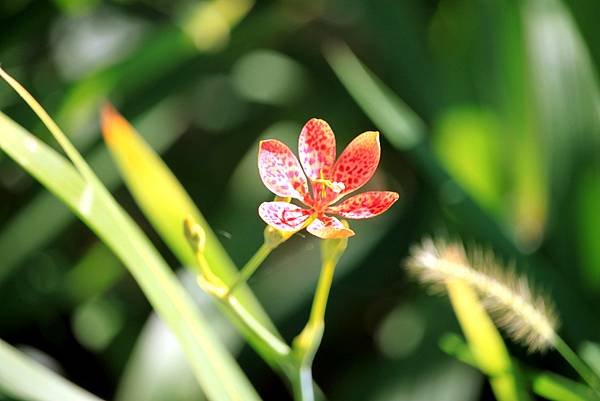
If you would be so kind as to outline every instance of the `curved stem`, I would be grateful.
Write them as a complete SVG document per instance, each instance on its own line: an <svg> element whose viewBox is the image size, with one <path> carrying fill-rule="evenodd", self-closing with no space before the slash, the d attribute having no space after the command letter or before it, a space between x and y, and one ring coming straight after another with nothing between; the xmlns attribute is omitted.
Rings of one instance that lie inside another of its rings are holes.
<svg viewBox="0 0 600 401"><path fill-rule="evenodd" d="M257 320L254 317L234 296L230 294L226 286L212 271L203 253L197 253L196 255L202 276L199 277L199 283L203 289L215 297L231 312L230 315L236 319L247 331L260 348L271 350L269 351L277 356L279 365L283 364L287 359L291 351L289 346L279 338L273 334Z"/></svg>
<svg viewBox="0 0 600 401"><path fill-rule="evenodd" d="M235 281L230 286L227 294L228 296L232 295L239 285L245 283L254 273L260 266L269 255L274 248L265 242L261 246L248 262L244 265Z"/></svg>
<svg viewBox="0 0 600 401"><path fill-rule="evenodd" d="M304 328L294 341L293 347L296 355L301 366L311 366L317 350L321 342L324 330L324 317L328 298L334 275L336 264L336 260L327 259L323 263L309 318Z"/></svg>
<svg viewBox="0 0 600 401"><path fill-rule="evenodd" d="M589 367L587 363L580 358L567 344L563 339L556 335L555 342L555 348L563 357L577 372L594 391L600 396L600 377Z"/></svg>
<svg viewBox="0 0 600 401"><path fill-rule="evenodd" d="M328 298L334 275L336 265L336 261L332 260L326 260L323 264L311 310L309 320L309 324L323 322Z"/></svg>
<svg viewBox="0 0 600 401"><path fill-rule="evenodd" d="M254 334L254 336L262 342L263 346L267 347L282 359L281 361L285 360L290 354L290 347L284 342L272 334L253 317L236 298L229 297L225 302L230 306L240 320L246 327L248 331Z"/></svg>

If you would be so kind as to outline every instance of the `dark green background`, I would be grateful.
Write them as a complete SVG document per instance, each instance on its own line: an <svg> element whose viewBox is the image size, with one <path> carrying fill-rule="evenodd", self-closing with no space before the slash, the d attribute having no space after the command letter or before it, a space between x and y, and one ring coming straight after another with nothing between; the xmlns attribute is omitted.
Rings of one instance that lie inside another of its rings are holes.
<svg viewBox="0 0 600 401"><path fill-rule="evenodd" d="M207 218L238 265L247 260L261 243L263 224L255 213L259 203L271 197L259 180L255 161L258 138L277 137L295 148L301 125L312 116L327 119L337 135L338 153L355 135L368 130L382 130L382 163L370 187L398 191L402 197L389 213L374 220L357 223L331 295L324 340L315 363L315 378L332 400L481 400L494 399L479 374L444 355L436 345L442 333L459 330L445 298L432 297L405 275L402 265L410 246L426 235L447 236L493 249L503 260L512 261L557 303L565 339L593 357L600 326L595 307L600 299L600 105L596 69L600 55L600 6L593 0L444 1L259 1L242 19L219 49L197 50L178 24L197 3L180 1L17 1L0 3L0 62L44 104L89 160L97 160L96 170L176 269L177 263L118 181L99 134L97 112L102 101L110 100L153 142ZM42 351L53 366L71 380L107 400L113 398L151 309L133 280L90 231L4 155L0 154L0 337L12 344ZM293 338L305 321L318 268L318 242L302 233L274 252L251 284L287 339ZM322 51L341 42L347 43L363 63L424 121L424 141L414 148L392 146L387 128L368 118L331 70ZM265 400L288 400L287 389L250 348L242 348L239 361ZM0 109L36 134L52 142L35 117L7 86L0 86ZM510 345L515 354L530 364L574 376L555 354L527 355L522 347ZM175 380L152 399L193 400L198 396ZM97 254L81 275L72 274L76 265L94 249ZM159 344L145 352L158 355L168 348ZM138 123L151 115L151 123Z"/></svg>

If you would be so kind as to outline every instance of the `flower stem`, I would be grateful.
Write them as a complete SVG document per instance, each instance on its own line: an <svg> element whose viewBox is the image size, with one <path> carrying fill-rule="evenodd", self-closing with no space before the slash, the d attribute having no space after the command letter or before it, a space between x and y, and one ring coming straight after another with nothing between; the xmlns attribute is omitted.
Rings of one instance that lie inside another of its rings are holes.
<svg viewBox="0 0 600 401"><path fill-rule="evenodd" d="M334 275L336 265L336 261L330 260L326 260L323 264L314 298L308 323L310 325L316 326L324 323L324 317L328 298Z"/></svg>
<svg viewBox="0 0 600 401"><path fill-rule="evenodd" d="M561 355L577 372L592 389L595 392L600 396L600 377L571 349L563 339L558 336L556 336L554 345L556 349Z"/></svg>
<svg viewBox="0 0 600 401"><path fill-rule="evenodd" d="M246 338L272 366L283 371L289 368L291 351L289 346L273 332L258 321L234 295L230 294L230 287L214 273L204 254L205 235L204 230L190 219L186 219L184 223L185 234L195 254L198 266L198 283L206 292L218 300L229 318L241 328ZM251 259L248 264L253 272L275 247L263 245ZM242 281L238 281L236 285L241 285Z"/></svg>
<svg viewBox="0 0 600 401"><path fill-rule="evenodd" d="M301 333L295 338L293 343L292 354L297 360L299 377L294 381L294 393L297 401L314 401L314 388L312 382L312 374L311 367L316 353L321 343L325 325L325 315L326 307L337 263L347 246L347 238L342 239L336 239L326 240L321 243L322 255L322 265L308 321Z"/></svg>
<svg viewBox="0 0 600 401"><path fill-rule="evenodd" d="M331 260L326 260L323 263L309 318L304 328L294 341L293 348L301 367L310 367L319 346L321 342L324 330L324 317L328 298L336 266L336 262Z"/></svg>
<svg viewBox="0 0 600 401"><path fill-rule="evenodd" d="M249 279L260 266L268 256L274 248L266 242L261 245L261 246L248 262L244 265L235 281L231 284L228 291L227 296L231 296L238 287Z"/></svg>
<svg viewBox="0 0 600 401"><path fill-rule="evenodd" d="M296 377L292 380L293 394L295 401L315 401L312 373L310 366L300 367L297 372Z"/></svg>

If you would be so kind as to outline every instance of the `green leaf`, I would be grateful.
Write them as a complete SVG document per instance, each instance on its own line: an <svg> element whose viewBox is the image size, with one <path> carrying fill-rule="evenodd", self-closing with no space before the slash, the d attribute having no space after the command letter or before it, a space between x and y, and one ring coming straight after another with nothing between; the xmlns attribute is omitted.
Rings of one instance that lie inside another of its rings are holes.
<svg viewBox="0 0 600 401"><path fill-rule="evenodd" d="M325 53L327 59L339 78L356 101L371 118L379 125L387 139L400 149L407 150L423 140L426 128L420 117L415 113L400 99L390 93L389 89L364 67L345 44L338 43L328 47Z"/></svg>
<svg viewBox="0 0 600 401"><path fill-rule="evenodd" d="M597 290L600 286L600 247L598 243L600 236L600 213L598 213L598 205L600 205L600 164L596 163L586 168L579 176L576 185L574 196L574 206L576 229L576 239L575 244L579 251L581 267L581 274L582 284L590 290Z"/></svg>
<svg viewBox="0 0 600 401"><path fill-rule="evenodd" d="M517 367L513 365L509 354L499 332L481 304L475 291L462 281L456 280L447 280L448 294L457 317L479 367L489 377L491 386L498 400L503 401L528 400L530 399L521 384Z"/></svg>
<svg viewBox="0 0 600 401"><path fill-rule="evenodd" d="M566 378L549 372L545 373L543 372L531 376L530 378L532 389L535 393L548 400L553 401L598 401L598 399L589 387Z"/></svg>
<svg viewBox="0 0 600 401"><path fill-rule="evenodd" d="M48 243L74 220L74 215L59 201L47 192L41 192L36 196L13 217L8 221L0 234L0 282L18 268L28 255ZM181 108L179 98L173 97L163 101L135 121L142 128L148 142L159 152L165 151L181 136L187 124L187 117L178 112ZM108 152L104 146L100 145L89 155L89 163L92 168L100 177L108 189L116 188L121 182L121 178Z"/></svg>
<svg viewBox="0 0 600 401"><path fill-rule="evenodd" d="M185 356L173 335L168 328L155 314L150 314L138 338L121 376L114 400L119 401L200 401L205 399L188 365L185 360ZM201 290L197 284L194 275L188 271L180 271L178 275L182 284L189 292L203 313L211 323L212 328L229 350L236 354L240 351L243 345L242 339L206 293Z"/></svg>
<svg viewBox="0 0 600 401"><path fill-rule="evenodd" d="M582 384L550 372L539 371L532 369L525 369L525 375L529 382L534 393L550 401L598 401L598 397L593 392L590 388ZM472 351L462 338L455 334L449 333L442 337L440 341L440 346L444 352L469 365L479 368Z"/></svg>
<svg viewBox="0 0 600 401"><path fill-rule="evenodd" d="M577 172L581 163L581 156L587 154L593 148L597 154L600 149L600 115L597 108L600 103L600 94L597 77L597 72L587 46L569 9L559 0L527 0L520 2L525 44L527 48L527 61L529 65L529 85L524 89L534 94L540 143L544 152L535 151L543 155L554 201L558 200L556 214L562 214L562 205L570 202L570 177Z"/></svg>
<svg viewBox="0 0 600 401"><path fill-rule="evenodd" d="M84 164L85 179L69 162L5 115L0 112L0 147L12 158L66 204L106 243L128 268L157 312L177 337L197 378L208 398L214 401L245 400L259 400L258 396L234 360L211 330L210 325L196 309L189 297L178 283L170 269L139 228L115 201ZM72 154L75 150L66 148ZM86 163L79 159L79 164Z"/></svg>
<svg viewBox="0 0 600 401"><path fill-rule="evenodd" d="M209 225L180 183L161 159L126 120L110 106L106 106L102 114L103 130L106 143L117 163L127 185L138 204L158 232L184 265L194 266L197 262L183 231L183 221L188 216L201 225L206 235L204 253L214 273L226 283L231 284L237 276L237 269L220 243ZM236 297L256 319L275 336L281 339L274 326L249 289L247 285L243 285L236 292Z"/></svg>
<svg viewBox="0 0 600 401"><path fill-rule="evenodd" d="M32 360L27 356L0 339L0 384L0 393L26 401L101 401L101 399L89 393L45 367Z"/></svg>
<svg viewBox="0 0 600 401"><path fill-rule="evenodd" d="M502 183L503 169L501 153L500 131L497 120L494 114L479 107L467 105L451 109L444 113L434 126L433 146L436 153L444 166L481 206L498 217L502 217L504 202Z"/></svg>

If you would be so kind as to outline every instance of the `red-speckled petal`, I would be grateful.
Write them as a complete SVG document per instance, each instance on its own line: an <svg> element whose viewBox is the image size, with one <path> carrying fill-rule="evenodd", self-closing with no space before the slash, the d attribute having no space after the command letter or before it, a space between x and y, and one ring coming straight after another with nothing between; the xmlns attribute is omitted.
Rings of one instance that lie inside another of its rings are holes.
<svg viewBox="0 0 600 401"><path fill-rule="evenodd" d="M356 190L368 182L373 175L378 165L380 157L380 153L379 132L364 132L354 139L346 148L342 153L333 168L332 174L330 179L334 182L339 182L344 184L344 190L338 194L334 194L332 190L329 198L338 199L344 195Z"/></svg>
<svg viewBox="0 0 600 401"><path fill-rule="evenodd" d="M325 239L344 238L352 236L355 234L352 230L344 226L337 218L323 215L314 220L307 228L307 231L316 236Z"/></svg>
<svg viewBox="0 0 600 401"><path fill-rule="evenodd" d="M364 219L376 216L386 211L398 200L399 196L396 192L384 191L374 191L372 192L367 192L356 195L349 198L338 205L328 208L327 212L339 215L346 218L353 219Z"/></svg>
<svg viewBox="0 0 600 401"><path fill-rule="evenodd" d="M301 229L303 225L313 212L310 210L304 209L290 203L284 202L264 202L259 207L259 215L266 223L275 228L282 231L296 231Z"/></svg>
<svg viewBox="0 0 600 401"><path fill-rule="evenodd" d="M275 140L266 140L260 142L258 158L258 164L260 176L263 182L268 189L275 194L282 197L291 197L303 201L308 193L307 181L298 161L292 152L286 145L279 141Z"/></svg>
<svg viewBox="0 0 600 401"><path fill-rule="evenodd" d="M313 118L305 124L300 134L298 148L300 161L308 178L312 180L323 178L328 179L335 161L336 155L336 147L335 136L328 123L323 120Z"/></svg>

